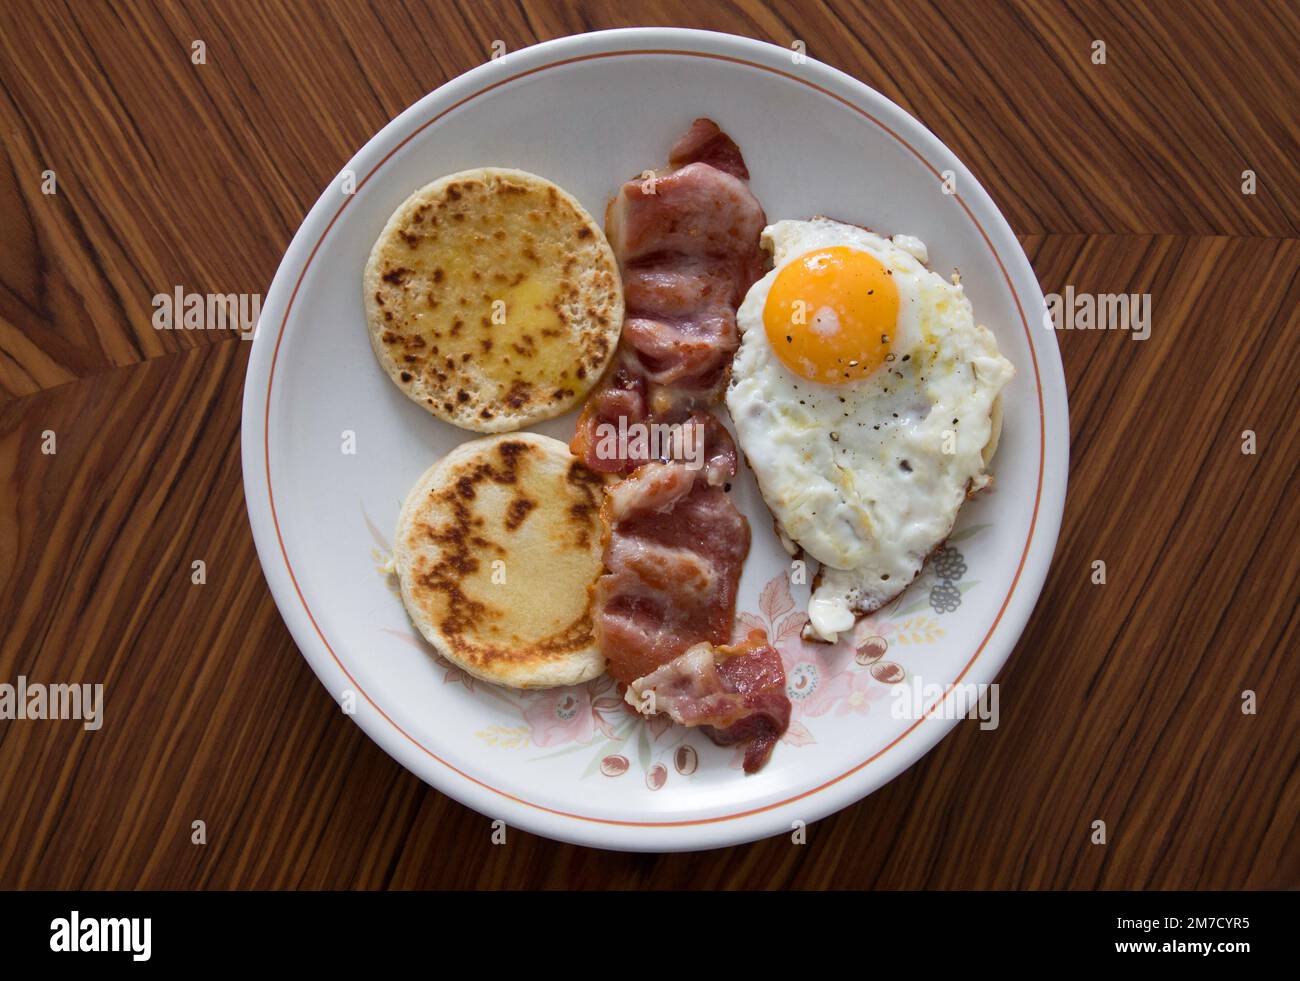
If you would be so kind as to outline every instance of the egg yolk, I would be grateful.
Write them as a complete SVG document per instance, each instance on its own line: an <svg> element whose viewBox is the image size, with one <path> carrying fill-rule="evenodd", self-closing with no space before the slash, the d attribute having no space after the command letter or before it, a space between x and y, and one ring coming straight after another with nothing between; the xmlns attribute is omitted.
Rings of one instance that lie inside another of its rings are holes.
<svg viewBox="0 0 1300 981"><path fill-rule="evenodd" d="M767 338L781 362L791 371L809 381L830 385L843 384L868 377L887 360L899 314L899 293L892 274L878 259L866 252L842 245L811 251L786 264L774 279L762 313Z"/></svg>

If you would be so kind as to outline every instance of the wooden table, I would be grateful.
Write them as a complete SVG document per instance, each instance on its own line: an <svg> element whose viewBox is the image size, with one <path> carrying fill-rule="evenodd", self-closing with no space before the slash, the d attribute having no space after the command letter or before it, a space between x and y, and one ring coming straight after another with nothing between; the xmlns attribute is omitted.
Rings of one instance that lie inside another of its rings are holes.
<svg viewBox="0 0 1300 981"><path fill-rule="evenodd" d="M963 2L535 2L6 3L0 6L0 215L0 680L102 680L110 694L102 731L70 723L0 722L0 887L686 887L1069 888L1280 887L1300 885L1297 595L1300 338L1300 14L1293 3ZM637 24L707 27L790 45L865 80L926 123L975 171L1020 236L1046 291L1151 293L1150 339L1094 331L1059 333L1072 406L1071 486L1053 572L1018 649L1002 673L1002 726L991 734L966 721L919 764L869 798L812 827L802 848L782 838L701 856L624 855L564 846L517 832L506 849L490 845L488 820L442 796L399 767L341 713L295 649L259 570L242 499L239 436L247 345L228 332L155 331L149 301L159 291L264 293L299 220L356 148L410 102L487 58L495 39L512 49L563 34ZM1108 844L1090 843L1095 820L1107 822ZM193 821L206 821L207 844L191 844ZM193 41L206 42L206 64L192 64ZM207 564L205 585L190 582L196 559ZM42 172L53 170L57 194L42 194ZM1256 714L1242 713L1244 691L1256 692ZM1091 582L1095 561L1106 562L1106 584ZM44 431L55 432L57 453L42 453ZM1255 432L1255 454L1243 453L1243 430Z"/></svg>

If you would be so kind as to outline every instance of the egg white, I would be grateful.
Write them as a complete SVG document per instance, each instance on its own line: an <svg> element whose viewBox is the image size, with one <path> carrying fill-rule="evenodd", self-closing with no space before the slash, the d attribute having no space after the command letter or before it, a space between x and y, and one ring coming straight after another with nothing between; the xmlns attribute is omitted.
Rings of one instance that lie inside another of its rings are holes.
<svg viewBox="0 0 1300 981"><path fill-rule="evenodd" d="M774 268L751 288L736 314L741 337L726 398L740 444L781 533L823 566L809 605L810 634L830 642L853 625L856 616L882 607L917 576L928 554L948 536L967 493L986 484L986 449L995 444L995 402L1015 373L988 329L978 326L959 282L950 282L928 269L925 244L909 236L882 237L861 228L820 218L809 221L780 221L763 230L763 244L773 252ZM893 272L900 300L897 330L891 334L891 359L866 379L833 386L810 382L787 369L770 348L762 314L774 279L785 265L809 251L841 245L868 252Z"/></svg>

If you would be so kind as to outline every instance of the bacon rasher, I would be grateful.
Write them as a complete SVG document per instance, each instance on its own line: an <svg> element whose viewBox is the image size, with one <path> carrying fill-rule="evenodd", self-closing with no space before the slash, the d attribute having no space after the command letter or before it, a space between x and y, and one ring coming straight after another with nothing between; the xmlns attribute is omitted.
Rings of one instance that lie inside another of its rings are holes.
<svg viewBox="0 0 1300 981"><path fill-rule="evenodd" d="M711 120L701 119L672 148L669 169L625 183L606 209L606 230L622 272L626 309L622 334L614 362L581 414L572 448L593 470L626 474L649 459L602 452L600 426L620 423L679 423L716 400L726 382L727 370L739 342L734 312L751 285L763 274L765 257L758 240L767 218L749 188L739 149ZM709 434L734 458L730 435L719 425Z"/></svg>
<svg viewBox="0 0 1300 981"><path fill-rule="evenodd" d="M619 348L610 369L583 409L571 448L593 470L625 476L609 488L602 512L606 533L604 572L595 585L595 632L615 680L643 687L690 650L690 664L678 665L697 682L675 685L661 709L683 725L700 725L719 744L747 743L746 771L761 767L789 720L789 706L779 657L767 646L723 647L732 634L738 581L750 542L749 525L726 494L738 460L732 437L707 407L720 396L738 340L735 311L748 289L763 273L765 258L758 241L767 218L748 186L748 173L737 145L710 120L700 118L672 148L669 169L624 184L606 210L606 232L620 264L627 308ZM694 426L704 442L696 461L648 455L629 434L639 426Z"/></svg>
<svg viewBox="0 0 1300 981"><path fill-rule="evenodd" d="M779 653L769 645L761 632L752 632L744 643L736 646L696 645L672 661L631 684L624 698L635 707L652 706L655 712L663 712L682 725L705 727L705 733L721 746L745 743L744 770L753 774L765 764L776 742L789 724L791 706L786 691L786 681Z"/></svg>

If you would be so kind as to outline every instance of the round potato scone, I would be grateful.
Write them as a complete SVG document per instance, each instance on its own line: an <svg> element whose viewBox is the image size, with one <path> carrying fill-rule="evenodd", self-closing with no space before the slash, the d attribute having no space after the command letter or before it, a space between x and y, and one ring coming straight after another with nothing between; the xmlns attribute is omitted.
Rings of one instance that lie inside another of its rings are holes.
<svg viewBox="0 0 1300 981"><path fill-rule="evenodd" d="M577 405L600 378L615 350L623 319L623 294L617 262L603 232L577 200L551 182L520 170L481 168L446 176L415 192L394 212L373 248L364 273L364 300L372 346L382 367L403 392L435 416L477 432L504 432L556 416Z"/></svg>
<svg viewBox="0 0 1300 981"><path fill-rule="evenodd" d="M403 602L414 624L441 655L480 679L517 688L538 688L580 683L603 673L606 663L594 640L590 588L602 570L600 506L605 479L587 469L561 441L529 432L485 437L462 444L425 472L409 493L399 516L394 549Z"/></svg>

